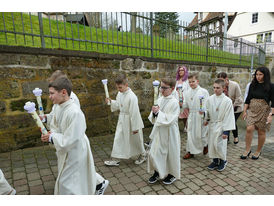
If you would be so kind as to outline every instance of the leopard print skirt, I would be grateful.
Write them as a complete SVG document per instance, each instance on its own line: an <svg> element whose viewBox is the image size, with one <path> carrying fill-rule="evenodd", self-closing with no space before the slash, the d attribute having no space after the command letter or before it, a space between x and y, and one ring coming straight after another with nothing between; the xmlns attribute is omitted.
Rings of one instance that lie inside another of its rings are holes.
<svg viewBox="0 0 274 206"><path fill-rule="evenodd" d="M264 99L251 99L248 110L247 111L247 119L246 117L247 126L249 126L254 125L256 130L260 129L269 131L270 129L271 124L266 124L267 120L267 118L271 110L270 106L267 103Z"/></svg>

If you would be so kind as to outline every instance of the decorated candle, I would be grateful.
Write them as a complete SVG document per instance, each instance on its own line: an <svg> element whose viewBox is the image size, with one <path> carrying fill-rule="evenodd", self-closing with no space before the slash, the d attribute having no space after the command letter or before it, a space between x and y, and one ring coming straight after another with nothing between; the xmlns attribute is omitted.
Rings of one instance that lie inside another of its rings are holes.
<svg viewBox="0 0 274 206"><path fill-rule="evenodd" d="M160 82L158 80L154 80L156 81L153 81L154 93L154 106L157 106L158 104L158 100L159 88Z"/></svg>
<svg viewBox="0 0 274 206"><path fill-rule="evenodd" d="M33 90L33 93L36 97L38 105L39 110L39 114L42 116L44 116L44 112L41 98L42 94L42 89L36 88Z"/></svg>
<svg viewBox="0 0 274 206"><path fill-rule="evenodd" d="M102 79L104 80L101 80L104 86L104 87L106 98L109 98L108 87L107 86L108 80L106 79ZM110 105L110 104L109 100L107 104Z"/></svg>
<svg viewBox="0 0 274 206"><path fill-rule="evenodd" d="M35 103L31 102L26 102L24 108L27 112L31 114L37 125L41 130L42 134L47 134L48 132L44 126L38 115L35 110L36 110L35 105Z"/></svg>

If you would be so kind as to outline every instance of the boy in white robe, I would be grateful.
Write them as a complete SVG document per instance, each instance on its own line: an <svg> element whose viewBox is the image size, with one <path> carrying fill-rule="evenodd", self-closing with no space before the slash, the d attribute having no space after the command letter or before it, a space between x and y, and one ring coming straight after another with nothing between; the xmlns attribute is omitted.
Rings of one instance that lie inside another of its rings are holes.
<svg viewBox="0 0 274 206"><path fill-rule="evenodd" d="M207 90L199 86L198 73L193 73L188 75L188 80L190 87L190 89L186 91L183 95L184 95L183 109L188 108L189 110L187 133L187 143L186 148L187 154L182 158L186 159L193 158L195 154L199 154L203 152L204 156L208 151L208 144L207 135L208 127L203 124L204 120L205 103L210 95Z"/></svg>
<svg viewBox="0 0 274 206"><path fill-rule="evenodd" d="M205 124L208 124L209 129L208 134L208 150L209 158L213 158L213 162L208 166L208 169L211 170L217 169L217 171L223 171L227 165L227 161L226 157L227 153L227 141L228 135L230 130L234 130L235 128L234 112L233 107L232 100L223 93L225 86L225 82L221 79L216 79L213 86L214 94L209 97L206 103L206 120Z"/></svg>
<svg viewBox="0 0 274 206"><path fill-rule="evenodd" d="M14 195L16 194L16 190L10 186L10 185L6 179L5 178L3 173L1 169L0 170L0 195Z"/></svg>
<svg viewBox="0 0 274 206"><path fill-rule="evenodd" d="M128 86L128 81L125 74L120 74L115 81L118 92L115 100L108 98L106 100L106 104L109 100L112 112L119 110L120 111L117 125L115 134L111 156L112 159L104 162L106 166L119 166L120 162L120 159L129 159L138 155L138 159L134 163L138 165L142 163L146 160L146 155L143 142L143 134L142 129L144 126L139 109L137 96L134 93Z"/></svg>
<svg viewBox="0 0 274 206"><path fill-rule="evenodd" d="M46 122L47 126L48 129L52 130L56 127L55 122L50 121L53 119L54 113L56 111L59 109L58 104L54 104L50 113L45 115L44 117L40 117L41 121L42 120L44 119L44 122ZM96 188L100 188L96 190L96 194L101 195L103 194L105 189L106 189L108 182L108 180L104 181L106 180L98 173L96 173L96 181L97 185ZM68 78L66 74L60 70L55 70L47 80L50 83L54 81L58 78L63 77ZM70 98L76 105L80 107L80 103L79 99L76 94L71 91Z"/></svg>
<svg viewBox="0 0 274 206"><path fill-rule="evenodd" d="M54 113L52 122L54 122L55 126L48 134L44 135L42 133L41 140L44 142L50 142L55 146L56 150L58 165L58 174L54 190L54 194L65 195L70 195L74 194L81 195L85 195L102 194L108 185L108 180L104 181L101 185L96 185L96 175L93 158L90 147L89 141L85 133L86 125L85 117L79 106L74 103L70 96L72 85L70 81L65 77L60 77L49 84L49 88L50 98L54 104L58 105L58 108Z"/></svg>
<svg viewBox="0 0 274 206"><path fill-rule="evenodd" d="M148 182L152 184L156 183L159 178L162 179L164 184L172 184L176 179L180 179L180 134L178 124L178 117L180 113L180 109L178 100L171 94L175 87L175 80L168 78L164 78L161 82L161 87L160 87L162 95L158 100L158 106L153 106L150 114L148 118L154 126L150 135L150 139L152 140L151 147L148 156L148 172L154 171L154 174L149 178Z"/></svg>

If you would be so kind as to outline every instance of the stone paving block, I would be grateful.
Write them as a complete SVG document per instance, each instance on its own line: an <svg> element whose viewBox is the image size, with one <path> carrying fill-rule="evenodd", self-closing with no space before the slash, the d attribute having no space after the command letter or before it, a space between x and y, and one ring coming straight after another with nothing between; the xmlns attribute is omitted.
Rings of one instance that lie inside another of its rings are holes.
<svg viewBox="0 0 274 206"><path fill-rule="evenodd" d="M201 189L200 189L196 191L195 190L195 194L200 195L205 195L209 194L205 191Z"/></svg>
<svg viewBox="0 0 274 206"><path fill-rule="evenodd" d="M193 192L190 188L186 188L181 191L186 195L189 195L194 194L194 190Z"/></svg>
<svg viewBox="0 0 274 206"><path fill-rule="evenodd" d="M186 186L193 191L195 191L199 189L200 187L195 184L194 182L189 182L191 183L186 183Z"/></svg>
<svg viewBox="0 0 274 206"><path fill-rule="evenodd" d="M223 187L229 184L224 181L218 178L216 179L212 180L219 185Z"/></svg>
<svg viewBox="0 0 274 206"><path fill-rule="evenodd" d="M45 190L45 195L54 195L54 189L47 189L49 190Z"/></svg>
<svg viewBox="0 0 274 206"><path fill-rule="evenodd" d="M30 187L42 185L42 182L39 178L38 180L28 181L28 183Z"/></svg>
<svg viewBox="0 0 274 206"><path fill-rule="evenodd" d="M44 189L47 190L52 189L53 190L55 186L55 181L45 181L47 182L43 182Z"/></svg>
<svg viewBox="0 0 274 206"><path fill-rule="evenodd" d="M130 195L143 195L143 193L139 191L134 191L130 192Z"/></svg>
<svg viewBox="0 0 274 206"><path fill-rule="evenodd" d="M25 172L25 168L23 167L17 167L19 168L14 168L12 169L13 173L24 172Z"/></svg>
<svg viewBox="0 0 274 206"><path fill-rule="evenodd" d="M118 193L119 192L126 190L125 189L123 185L119 184L111 186L112 190Z"/></svg>
<svg viewBox="0 0 274 206"><path fill-rule="evenodd" d="M207 193L210 195L219 195L220 193L215 190L213 190Z"/></svg>
<svg viewBox="0 0 274 206"><path fill-rule="evenodd" d="M27 174L28 181L30 181L37 180L41 178L39 173L37 172L33 172L35 173L31 173Z"/></svg>
<svg viewBox="0 0 274 206"><path fill-rule="evenodd" d="M14 181L14 185L13 183L14 187L22 186L20 185L26 185L27 183L27 179L22 179Z"/></svg>
<svg viewBox="0 0 274 206"><path fill-rule="evenodd" d="M26 172L27 174L37 172L39 172L38 168L34 168L36 167L32 168L26 168Z"/></svg>
<svg viewBox="0 0 274 206"><path fill-rule="evenodd" d="M29 191L24 191L18 192L16 189L16 195L29 195L30 194Z"/></svg>
<svg viewBox="0 0 274 206"><path fill-rule="evenodd" d="M215 189L218 193L222 193L226 191L226 189L225 188L221 186L216 186L218 187L214 187L214 191Z"/></svg>
<svg viewBox="0 0 274 206"><path fill-rule="evenodd" d="M116 195L129 195L129 192L127 191L123 191L116 193Z"/></svg>
<svg viewBox="0 0 274 206"><path fill-rule="evenodd" d="M22 185L14 186L14 187L17 192L17 193L25 191L28 191L29 189L28 185L26 184Z"/></svg>
<svg viewBox="0 0 274 206"><path fill-rule="evenodd" d="M156 192L158 193L156 194L161 195L170 195L170 193L166 190L161 190Z"/></svg>
<svg viewBox="0 0 274 206"><path fill-rule="evenodd" d="M25 179L26 177L26 173L24 172L19 172L17 173L13 173L13 180Z"/></svg>
<svg viewBox="0 0 274 206"><path fill-rule="evenodd" d="M146 193L150 192L151 191L152 191L151 187L147 186L140 188L140 191L145 194Z"/></svg>
<svg viewBox="0 0 274 206"><path fill-rule="evenodd" d="M230 192L236 191L235 190L235 188L229 185L227 186L225 186L224 189Z"/></svg>
<svg viewBox="0 0 274 206"><path fill-rule="evenodd" d="M168 191L172 194L174 194L180 191L180 190L173 185L168 185L165 187L167 191Z"/></svg>
<svg viewBox="0 0 274 206"><path fill-rule="evenodd" d="M54 180L55 180L54 176L53 175L50 175L46 176L42 176L41 178L43 182Z"/></svg>
<svg viewBox="0 0 274 206"><path fill-rule="evenodd" d="M40 169L39 171L41 176L53 175L52 174L52 173L51 169Z"/></svg>
<svg viewBox="0 0 274 206"><path fill-rule="evenodd" d="M125 184L124 186L126 190L130 192L138 189L138 187L135 187L137 186L133 183L128 183L130 184Z"/></svg>
<svg viewBox="0 0 274 206"><path fill-rule="evenodd" d="M30 187L30 195L40 195L45 193L45 191L42 185L36 185L38 186L34 186Z"/></svg>
<svg viewBox="0 0 274 206"><path fill-rule="evenodd" d="M203 185L205 186L200 187L207 192L214 190L212 189L214 188L208 185Z"/></svg>

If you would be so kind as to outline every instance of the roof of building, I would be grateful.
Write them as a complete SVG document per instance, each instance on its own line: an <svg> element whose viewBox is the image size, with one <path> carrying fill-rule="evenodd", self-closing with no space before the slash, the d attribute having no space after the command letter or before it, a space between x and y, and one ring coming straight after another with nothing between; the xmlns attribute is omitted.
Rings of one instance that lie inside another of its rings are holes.
<svg viewBox="0 0 274 206"><path fill-rule="evenodd" d="M202 24L212 20L212 19L219 18L223 18L223 13L225 12L209 12L207 16L206 15L205 19L200 22ZM188 28L190 28L198 24L198 12L192 21L188 26Z"/></svg>

